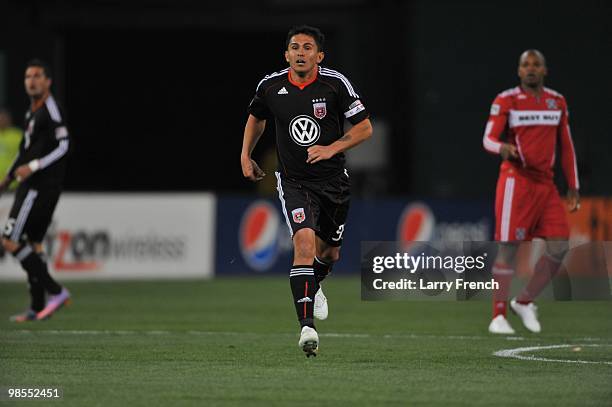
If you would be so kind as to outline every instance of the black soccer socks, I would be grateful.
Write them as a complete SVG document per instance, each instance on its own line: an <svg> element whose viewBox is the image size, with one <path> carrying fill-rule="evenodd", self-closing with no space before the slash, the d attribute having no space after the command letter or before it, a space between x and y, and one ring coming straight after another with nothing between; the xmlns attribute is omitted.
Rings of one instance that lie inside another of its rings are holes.
<svg viewBox="0 0 612 407"><path fill-rule="evenodd" d="M290 277L290 283L297 315L301 327L308 326L314 328L313 316L314 298L318 284L315 278L315 274L312 265L295 265L291 268Z"/></svg>
<svg viewBox="0 0 612 407"><path fill-rule="evenodd" d="M324 280L330 273L333 266L333 263L326 262L319 258L315 256L314 261L312 266L314 270L314 273L317 284L317 289L320 282Z"/></svg>
<svg viewBox="0 0 612 407"><path fill-rule="evenodd" d="M49 293L53 295L60 294L62 287L49 275L47 264L39 254L35 252L31 246L26 244L19 247L14 255L20 262L22 267L27 273L29 282L33 281L37 284L39 284Z"/></svg>
<svg viewBox="0 0 612 407"><path fill-rule="evenodd" d="M44 288L42 284L39 280L37 276L35 276L31 273L27 272L29 289L30 296L31 300L30 309L36 312L40 312L45 306L45 292Z"/></svg>

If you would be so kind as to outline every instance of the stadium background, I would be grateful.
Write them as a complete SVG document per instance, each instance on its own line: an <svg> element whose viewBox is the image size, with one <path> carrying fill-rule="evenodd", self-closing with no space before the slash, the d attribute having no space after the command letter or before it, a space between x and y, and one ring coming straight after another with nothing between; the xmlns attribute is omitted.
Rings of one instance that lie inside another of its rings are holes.
<svg viewBox="0 0 612 407"><path fill-rule="evenodd" d="M241 392L261 403L300 402L284 389L292 385L291 379L258 380L282 373L281 364L298 369L295 349L286 349L295 329L284 276L291 257L284 223L271 183L251 184L243 179L238 161L247 106L260 78L283 67L284 38L290 26L303 23L319 26L327 36L325 65L345 73L358 88L372 114L375 131L369 145L348 154L355 197L338 274L354 274L352 278L329 280L336 316L327 329L340 333L324 338L328 354L329 386L314 397L356 404L413 400L427 405L472 399L475 404L547 404L553 397L570 405L590 399L593 405L605 404L612 394L597 392L611 376L607 365L584 376L580 369L559 371L538 364L534 389L545 388L538 398L504 381L494 394L482 394L482 382L492 387L498 363L489 359L492 351L509 344L483 336L489 314L488 303L459 305L449 314L449 304L365 304L358 301L359 242L363 240L427 239L484 240L492 238L492 206L499 161L482 149L482 136L492 100L498 92L518 84L516 71L519 53L533 47L545 53L550 70L546 85L563 93L568 100L583 196L587 196L580 219L573 219L577 240L612 240L612 182L609 96L612 91L612 8L606 1L560 2L532 1L500 2L314 0L307 4L291 0L205 2L188 0L133 0L117 1L6 1L0 7L0 105L11 109L17 126L29 103L23 92L23 66L33 55L50 61L54 75L54 92L64 106L75 143L64 195L47 241L53 272L73 290L76 305L48 324L30 328L40 335L24 340L29 333L1 322L0 358L7 363L0 384L46 382L41 372L31 367L49 343L78 350L77 356L99 366L87 346L102 349L119 362L96 377L83 367L64 363L75 375L55 374L55 383L63 384L76 404L129 400L133 403L173 403L176 395L166 386L184 386L194 380L175 372L167 383L139 370L139 363L171 354L180 369L194 359L205 368L210 363L237 383L220 382L217 375L197 370L211 397L193 400L236 402ZM555 344L583 336L610 342L609 304L559 306L548 313L552 333L523 343ZM0 319L23 306L26 296L24 275L9 256L0 256L0 280L17 280L0 283ZM204 282L179 281L95 282L73 280L231 276L247 274L254 279L219 278ZM406 384L389 379L385 365L405 378L423 374L407 400L399 389ZM253 155L267 166L275 138L269 128ZM110 395L110 375L141 387ZM454 368L468 375L460 387L430 385L438 380L452 383ZM244 376L225 364L227 360L255 366ZM460 340L477 340L482 351L475 357ZM361 392L373 381L380 386L381 399ZM352 350L356 356L343 354L354 335L365 339ZM11 198L0 198L0 223L6 216ZM149 368L166 379L168 365L159 363ZM527 367L517 363L508 367L519 379ZM50 369L67 354L60 351L48 359ZM246 305L242 299L255 291L266 293ZM398 329L394 319L402 316L410 323ZM178 348L165 348L160 332ZM337 379L352 374L354 387ZM88 394L74 390L88 380ZM152 348L152 357L131 347ZM611 360L603 350L593 360ZM567 328L563 315L577 322ZM354 373L364 366L372 375ZM561 191L565 191L564 179L557 177Z"/></svg>
<svg viewBox="0 0 612 407"><path fill-rule="evenodd" d="M524 2L497 4L489 2L402 2L338 1L309 3L307 10L297 1L229 2L221 5L190 1L158 1L129 1L118 8L114 2L10 2L3 6L6 19L0 39L0 104L9 108L17 119L28 108L22 82L24 64L34 55L50 61L55 75L54 92L65 106L75 146L66 183L67 191L80 193L103 192L209 192L221 201L216 219L218 247L232 249L216 255L217 265L230 272L245 271L244 264L233 264L239 250L239 223L229 228L224 225L246 214L246 204L259 196L275 204L274 176L257 185L244 181L238 161L246 110L260 77L283 67L284 36L289 26L305 22L321 27L327 35L325 64L344 72L359 88L372 114L375 130L367 148L358 148L348 153L355 201L347 235L355 240L346 245L344 260L355 258L359 240L386 240L435 237L453 240L484 240L492 237L492 206L499 159L484 152L480 143L490 104L497 93L517 84L517 56L527 48L539 48L547 56L550 70L547 85L562 92L568 99L583 196L606 197L612 193L612 161L606 158L612 146L608 132L612 124L608 103L612 68L610 8L605 2L589 1L577 5ZM380 233L373 233L374 220L386 205L397 206L425 200L434 228L427 229L425 220L411 230L402 230L402 208L393 208ZM269 174L275 168L273 154L274 138L272 124L253 153ZM585 217L581 221L588 234L610 235L604 209L595 214L598 224ZM266 245L253 234L265 234L265 212L246 233L252 244ZM230 215L224 199L245 198ZM561 191L565 190L564 178L556 177ZM356 260L343 269L355 270Z"/></svg>
<svg viewBox="0 0 612 407"><path fill-rule="evenodd" d="M77 145L66 187L70 190L136 190L248 192L255 188L242 181L240 167L235 165L239 153L246 107L261 76L285 66L283 53L285 34L291 25L304 22L322 27L328 38L325 64L346 73L362 92L374 119L388 124L388 144L380 175L371 170L362 194L424 195L434 197L491 197L496 178L498 159L482 153L481 138L490 104L497 93L517 84L516 70L519 53L528 48L539 48L547 57L550 69L547 85L562 92L568 99L584 195L611 194L612 161L605 159L611 146L608 130L612 124L608 106L612 69L610 5L603 1L552 4L544 1L489 2L481 1L314 1L305 6L297 1L228 1L221 4L186 0L130 0L118 7L114 1L3 2L4 21L1 28L0 103L9 107L18 119L28 106L22 83L24 63L34 55L50 60L55 72L55 92L65 105ZM272 137L265 137L257 151L260 156L273 142Z"/></svg>

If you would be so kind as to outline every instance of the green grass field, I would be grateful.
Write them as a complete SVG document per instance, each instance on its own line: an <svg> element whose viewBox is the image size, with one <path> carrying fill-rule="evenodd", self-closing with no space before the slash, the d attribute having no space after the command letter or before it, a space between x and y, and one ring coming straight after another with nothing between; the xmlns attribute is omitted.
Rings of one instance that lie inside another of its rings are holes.
<svg viewBox="0 0 612 407"><path fill-rule="evenodd" d="M26 283L0 283L0 387L62 387L64 398L55 402L65 406L284 405L346 406L395 405L447 405L484 406L499 405L612 406L612 304L601 302L542 302L540 308L543 334L529 334L514 315L509 318L518 334L513 337L493 337L487 333L491 305L488 301L454 302L361 302L359 280L337 277L326 280L325 290L330 303L330 318L317 324L321 337L319 357L307 359L297 346L298 332L287 278L259 278L172 282L68 282L75 302L48 321L23 324L9 324L7 316L22 310L27 303ZM494 352L506 349L556 345L573 346L530 350L518 356L566 361L528 360L494 356ZM4 401L0 405L41 405L39 400ZM595 363L570 363L579 360Z"/></svg>

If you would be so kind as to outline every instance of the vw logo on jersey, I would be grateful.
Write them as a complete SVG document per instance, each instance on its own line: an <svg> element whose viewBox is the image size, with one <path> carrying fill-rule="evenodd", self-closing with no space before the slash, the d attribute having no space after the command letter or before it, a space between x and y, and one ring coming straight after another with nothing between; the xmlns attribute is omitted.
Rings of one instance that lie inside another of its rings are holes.
<svg viewBox="0 0 612 407"><path fill-rule="evenodd" d="M273 265L279 253L279 232L280 224L278 212L276 208L266 201L256 201L247 208L242 218L239 233L239 242L242 255L246 263L252 268L257 271L265 271Z"/></svg>
<svg viewBox="0 0 612 407"><path fill-rule="evenodd" d="M430 241L433 235L435 224L435 218L431 210L426 204L418 202L407 205L403 211L398 224L397 237L401 250L408 251L417 249L421 246L416 242L425 242Z"/></svg>
<svg viewBox="0 0 612 407"><path fill-rule="evenodd" d="M294 142L301 146L311 146L320 138L320 126L314 119L307 115L299 115L290 122L289 128L289 132Z"/></svg>

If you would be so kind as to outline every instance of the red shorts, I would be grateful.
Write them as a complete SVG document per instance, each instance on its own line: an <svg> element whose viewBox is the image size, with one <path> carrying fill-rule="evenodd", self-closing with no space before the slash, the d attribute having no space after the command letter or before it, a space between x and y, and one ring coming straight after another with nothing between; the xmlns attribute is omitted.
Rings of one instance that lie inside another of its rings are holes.
<svg viewBox="0 0 612 407"><path fill-rule="evenodd" d="M496 220L495 241L517 241L530 240L536 237L554 237L569 238L569 228L565 209L556 187L553 182L538 182L526 177L513 168L501 170L497 185L495 211Z"/></svg>

